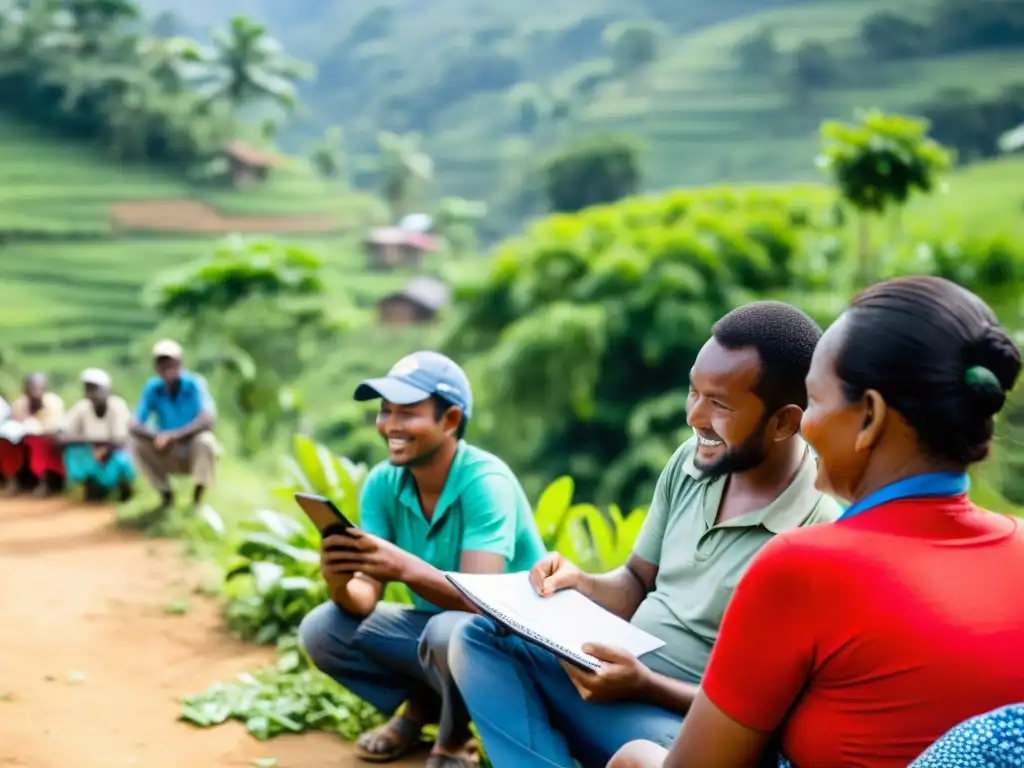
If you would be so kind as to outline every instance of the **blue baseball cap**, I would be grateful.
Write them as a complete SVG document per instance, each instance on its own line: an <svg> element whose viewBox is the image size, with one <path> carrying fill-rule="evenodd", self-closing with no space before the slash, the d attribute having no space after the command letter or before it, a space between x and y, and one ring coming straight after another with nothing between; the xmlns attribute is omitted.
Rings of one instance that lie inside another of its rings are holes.
<svg viewBox="0 0 1024 768"><path fill-rule="evenodd" d="M469 381L463 369L449 358L436 352L420 351L407 356L394 365L386 376L362 381L355 390L354 400L365 401L382 398L397 405L407 405L423 401L433 395L440 397L461 409L465 418L470 418L472 409L472 394Z"/></svg>

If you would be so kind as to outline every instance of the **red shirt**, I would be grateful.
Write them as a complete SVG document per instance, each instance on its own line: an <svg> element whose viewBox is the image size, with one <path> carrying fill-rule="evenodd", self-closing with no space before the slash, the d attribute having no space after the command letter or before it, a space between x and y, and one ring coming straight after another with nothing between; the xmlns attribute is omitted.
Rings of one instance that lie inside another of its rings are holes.
<svg viewBox="0 0 1024 768"><path fill-rule="evenodd" d="M1019 521L978 509L964 496L894 501L837 522L798 529L777 536L757 554L731 598L701 686L707 697L731 718L755 730L781 731L783 752L797 768L903 768L948 729L969 717L1024 699L1024 542Z"/></svg>

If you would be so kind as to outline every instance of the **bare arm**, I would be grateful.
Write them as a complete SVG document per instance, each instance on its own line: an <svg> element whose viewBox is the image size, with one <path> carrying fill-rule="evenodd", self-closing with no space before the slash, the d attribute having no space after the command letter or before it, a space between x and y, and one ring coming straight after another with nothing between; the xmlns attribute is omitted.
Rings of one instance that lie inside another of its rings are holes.
<svg viewBox="0 0 1024 768"><path fill-rule="evenodd" d="M324 574L328 587L331 600L349 614L360 618L368 616L374 609L381 598L383 591L383 585L374 579L360 574L350 575Z"/></svg>
<svg viewBox="0 0 1024 768"><path fill-rule="evenodd" d="M178 429L169 431L169 436L171 440L176 441L186 440L202 432L210 430L216 422L216 418L213 412L204 410L198 416L185 426Z"/></svg>
<svg viewBox="0 0 1024 768"><path fill-rule="evenodd" d="M410 569L405 581L409 588L422 598L445 610L476 612L475 608L469 605L445 577L443 572L420 559L410 556ZM505 568L505 560L503 556L487 552L463 551L460 558L459 572L470 574L502 574Z"/></svg>
<svg viewBox="0 0 1024 768"><path fill-rule="evenodd" d="M133 416L130 423L129 430L130 434L134 436L146 439L153 439L157 433L153 429L144 423L140 422L135 416Z"/></svg>
<svg viewBox="0 0 1024 768"><path fill-rule="evenodd" d="M699 687L694 684L685 682L651 671L647 677L638 697L648 703L676 712L688 712L695 700L699 692Z"/></svg>
<svg viewBox="0 0 1024 768"><path fill-rule="evenodd" d="M685 720L680 734L673 743L663 764L663 768L757 768L761 763L763 755L770 739L770 734L748 728L729 717L703 694L699 694Z"/></svg>
<svg viewBox="0 0 1024 768"><path fill-rule="evenodd" d="M605 574L583 574L579 590L589 598L617 616L629 621L649 592L653 591L659 567L632 553L625 565Z"/></svg>

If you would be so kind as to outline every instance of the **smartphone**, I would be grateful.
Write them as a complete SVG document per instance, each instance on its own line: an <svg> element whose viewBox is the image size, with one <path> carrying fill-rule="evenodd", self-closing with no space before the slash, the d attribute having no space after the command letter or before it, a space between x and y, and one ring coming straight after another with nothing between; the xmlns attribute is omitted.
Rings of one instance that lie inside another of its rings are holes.
<svg viewBox="0 0 1024 768"><path fill-rule="evenodd" d="M314 524L323 538L336 534L343 533L355 526L345 517L331 500L325 497L304 493L295 493L295 500Z"/></svg>

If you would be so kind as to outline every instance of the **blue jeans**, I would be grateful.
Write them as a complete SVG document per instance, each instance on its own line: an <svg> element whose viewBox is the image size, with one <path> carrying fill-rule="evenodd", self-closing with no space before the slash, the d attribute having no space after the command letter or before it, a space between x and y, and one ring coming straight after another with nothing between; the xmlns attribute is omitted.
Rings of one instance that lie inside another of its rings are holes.
<svg viewBox="0 0 1024 768"><path fill-rule="evenodd" d="M555 766L559 768L572 768L577 760L585 767L603 768L618 749L631 740L646 739L668 748L678 733L683 719L681 714L641 702L592 703L583 700L553 654L513 636L500 636L489 619L477 616L462 624L454 633L449 650L451 672L474 721L486 751L496 768Z"/></svg>
<svg viewBox="0 0 1024 768"><path fill-rule="evenodd" d="M455 629L471 615L455 611L429 613L394 604L381 602L367 618L360 619L347 613L331 601L317 607L304 618L299 629L300 642L316 667L389 718L403 702L414 696L439 701L438 744L453 746L469 737L469 716L449 671L449 640Z"/></svg>

